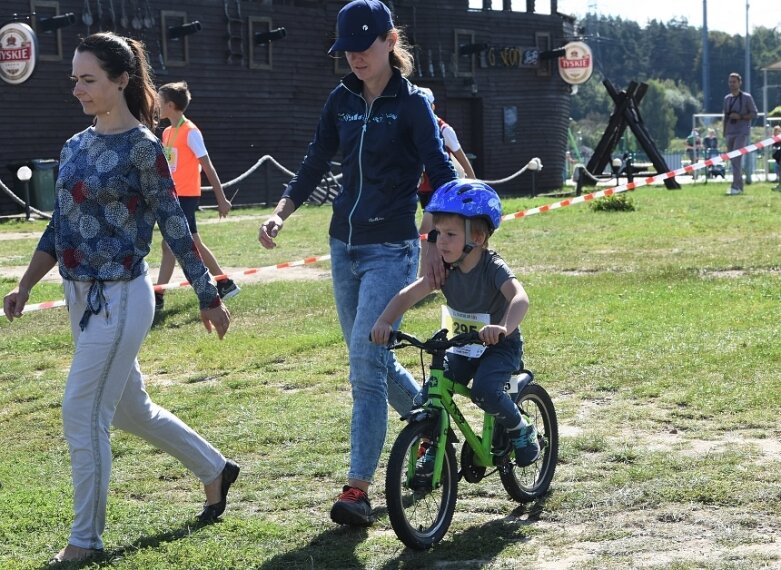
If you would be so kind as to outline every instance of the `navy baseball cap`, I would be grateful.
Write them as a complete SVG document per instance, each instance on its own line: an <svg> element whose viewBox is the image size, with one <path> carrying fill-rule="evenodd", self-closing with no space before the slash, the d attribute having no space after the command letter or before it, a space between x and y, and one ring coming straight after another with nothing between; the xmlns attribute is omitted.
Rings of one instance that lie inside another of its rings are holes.
<svg viewBox="0 0 781 570"><path fill-rule="evenodd" d="M366 51L380 35L385 34L393 28L393 22L390 10L384 3L378 0L354 0L343 7L340 11L337 18L337 39L329 50L329 54L338 51L361 52Z"/></svg>

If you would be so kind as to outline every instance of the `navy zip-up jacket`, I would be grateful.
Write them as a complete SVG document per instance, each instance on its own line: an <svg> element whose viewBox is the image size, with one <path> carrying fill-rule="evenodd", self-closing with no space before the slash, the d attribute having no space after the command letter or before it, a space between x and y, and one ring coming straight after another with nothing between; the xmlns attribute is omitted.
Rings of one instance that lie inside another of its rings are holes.
<svg viewBox="0 0 781 570"><path fill-rule="evenodd" d="M333 202L333 212L329 232L332 237L352 245L359 245L417 239L418 233L415 222L417 203L417 186L424 166L435 188L458 177L445 152L434 114L421 92L394 68L392 77L382 94L369 106L362 95L363 84L352 72L331 92L322 111L315 136L301 165L283 194L299 206L308 198L329 168L329 162L339 149L342 155L342 190Z"/></svg>

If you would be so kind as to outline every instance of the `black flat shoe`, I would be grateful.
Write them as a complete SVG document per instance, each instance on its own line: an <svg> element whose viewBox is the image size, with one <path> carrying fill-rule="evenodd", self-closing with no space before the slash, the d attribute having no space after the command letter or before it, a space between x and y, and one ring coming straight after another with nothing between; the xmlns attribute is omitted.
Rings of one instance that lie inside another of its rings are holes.
<svg viewBox="0 0 781 570"><path fill-rule="evenodd" d="M221 491L221 500L217 503L209 505L204 505L203 511L197 516L200 523L209 523L214 521L225 512L227 495L230 487L237 480L240 470L240 466L228 459L222 472Z"/></svg>

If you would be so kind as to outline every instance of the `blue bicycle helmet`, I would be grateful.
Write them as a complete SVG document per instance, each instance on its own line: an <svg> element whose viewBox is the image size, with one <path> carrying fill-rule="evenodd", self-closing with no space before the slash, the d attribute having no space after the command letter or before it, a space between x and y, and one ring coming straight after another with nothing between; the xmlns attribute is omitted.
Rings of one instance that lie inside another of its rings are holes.
<svg viewBox="0 0 781 570"><path fill-rule="evenodd" d="M446 213L457 214L469 218L483 218L488 221L492 232L499 227L502 217L502 210L501 201L496 191L483 181L469 179L457 179L444 184L435 191L426 209L429 213Z"/></svg>

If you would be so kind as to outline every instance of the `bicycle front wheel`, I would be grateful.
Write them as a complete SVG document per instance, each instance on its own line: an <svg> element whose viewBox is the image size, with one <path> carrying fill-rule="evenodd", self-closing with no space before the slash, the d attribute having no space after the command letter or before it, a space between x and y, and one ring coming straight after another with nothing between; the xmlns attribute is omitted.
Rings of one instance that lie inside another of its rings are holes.
<svg viewBox="0 0 781 570"><path fill-rule="evenodd" d="M446 442L436 442L433 438L438 430L438 423L434 421L411 423L401 431L392 448L389 459L386 477L386 502L390 521L396 535L406 546L418 550L428 549L441 540L448 530L454 513L457 495L457 467L455 449ZM423 487L415 480L415 468L423 442L446 445L439 487L431 490L430 485Z"/></svg>
<svg viewBox="0 0 781 570"><path fill-rule="evenodd" d="M558 455L558 427L555 409L550 396L540 385L531 383L520 394L518 406L526 421L534 425L537 431L540 452L537 459L530 465L522 467L512 464L509 469L504 470L500 469L500 478L505 489L512 498L519 502L529 502L540 497L546 493L550 485L555 471Z"/></svg>

